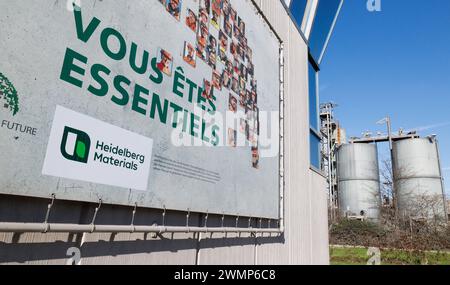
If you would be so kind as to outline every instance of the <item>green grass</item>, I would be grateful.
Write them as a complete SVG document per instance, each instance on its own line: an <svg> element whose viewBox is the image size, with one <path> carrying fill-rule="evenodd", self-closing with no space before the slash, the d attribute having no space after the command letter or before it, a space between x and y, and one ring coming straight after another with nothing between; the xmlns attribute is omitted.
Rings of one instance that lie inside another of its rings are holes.
<svg viewBox="0 0 450 285"><path fill-rule="evenodd" d="M413 252L398 250L393 250L383 249L381 252L381 265L419 265L423 264L434 265L450 265L450 252ZM350 247L346 248L336 247L330 247L331 265L366 265L369 258L367 254L368 248L358 248Z"/></svg>
<svg viewBox="0 0 450 285"><path fill-rule="evenodd" d="M368 258L367 253L367 249L363 248L340 248L330 247L331 265L363 265L367 264Z"/></svg>

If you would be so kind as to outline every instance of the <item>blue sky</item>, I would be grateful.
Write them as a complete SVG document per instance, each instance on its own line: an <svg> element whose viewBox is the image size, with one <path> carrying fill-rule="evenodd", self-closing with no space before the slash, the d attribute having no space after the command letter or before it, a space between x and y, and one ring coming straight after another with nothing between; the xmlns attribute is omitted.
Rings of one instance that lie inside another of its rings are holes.
<svg viewBox="0 0 450 285"><path fill-rule="evenodd" d="M363 131L369 130L373 132L385 131L385 127L374 124L387 115L391 115L394 130L401 128L408 129L422 128L421 135L438 134L447 193L450 194L450 0L381 0L382 12L369 12L366 7L367 0L346 0L322 65L320 77L320 102L332 101L340 104L336 111L336 116L347 131L348 136L360 136ZM386 151L382 146L380 153Z"/></svg>

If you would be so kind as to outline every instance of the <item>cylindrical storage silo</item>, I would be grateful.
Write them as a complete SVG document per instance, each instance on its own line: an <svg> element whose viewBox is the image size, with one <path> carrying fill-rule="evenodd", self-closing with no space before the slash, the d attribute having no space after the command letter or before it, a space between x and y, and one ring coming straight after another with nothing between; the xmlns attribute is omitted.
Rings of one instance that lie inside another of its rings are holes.
<svg viewBox="0 0 450 285"><path fill-rule="evenodd" d="M443 189L437 144L435 140L431 138L423 138L419 139L411 139L394 142L393 147L393 158L394 184L395 190L397 197L397 206L400 215L416 218L432 218L439 217L445 220L445 206L444 202Z"/></svg>
<svg viewBox="0 0 450 285"><path fill-rule="evenodd" d="M374 221L378 221L380 213L380 183L377 146L373 144L347 144L341 146L338 151L338 180L339 206L341 214L345 216L351 215L364 216Z"/></svg>

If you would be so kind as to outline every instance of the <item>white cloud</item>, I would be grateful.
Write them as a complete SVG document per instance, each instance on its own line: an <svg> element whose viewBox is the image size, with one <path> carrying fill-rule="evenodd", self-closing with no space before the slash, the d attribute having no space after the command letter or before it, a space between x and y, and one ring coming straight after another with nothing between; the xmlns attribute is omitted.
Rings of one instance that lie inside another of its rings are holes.
<svg viewBox="0 0 450 285"><path fill-rule="evenodd" d="M421 132L434 129L450 126L450 122L445 122L441 123L435 124L425 126L421 126L414 128L410 129L410 131L414 131Z"/></svg>

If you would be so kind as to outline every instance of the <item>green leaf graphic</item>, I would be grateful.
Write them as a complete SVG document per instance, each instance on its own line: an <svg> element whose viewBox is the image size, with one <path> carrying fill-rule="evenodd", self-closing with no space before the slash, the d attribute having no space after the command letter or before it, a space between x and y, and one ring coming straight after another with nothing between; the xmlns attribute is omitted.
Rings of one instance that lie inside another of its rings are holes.
<svg viewBox="0 0 450 285"><path fill-rule="evenodd" d="M76 149L76 153L78 157L84 159L86 154L86 146L84 142L80 141L78 141L77 144Z"/></svg>
<svg viewBox="0 0 450 285"><path fill-rule="evenodd" d="M12 83L0 72L0 98L4 97L3 99L5 100L5 104L0 104L1 106L0 107L4 107L9 108L13 115L16 115L19 110L19 108L18 95L16 90Z"/></svg>

